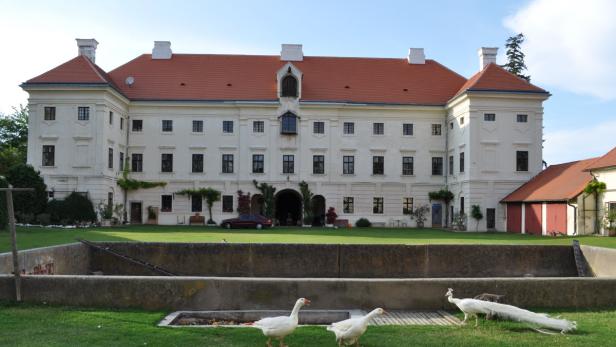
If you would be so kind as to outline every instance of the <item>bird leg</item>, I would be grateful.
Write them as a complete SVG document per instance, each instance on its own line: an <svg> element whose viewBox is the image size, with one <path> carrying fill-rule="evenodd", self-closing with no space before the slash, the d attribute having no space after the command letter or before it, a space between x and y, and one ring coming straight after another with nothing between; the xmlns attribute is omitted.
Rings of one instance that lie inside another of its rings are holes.
<svg viewBox="0 0 616 347"><path fill-rule="evenodd" d="M267 347L272 347L271 341L272 339L273 338L269 337L266 344Z"/></svg>
<svg viewBox="0 0 616 347"><path fill-rule="evenodd" d="M283 343L284 337L282 337L281 339L280 337L279 347L286 347L288 346L284 345L284 341Z"/></svg>
<svg viewBox="0 0 616 347"><path fill-rule="evenodd" d="M475 314L476 324L475 322L475 327L479 326L478 325L479 318L478 314Z"/></svg>
<svg viewBox="0 0 616 347"><path fill-rule="evenodd" d="M463 321L459 324L461 325L465 325L467 322L468 318L468 314L466 313L464 313L464 317Z"/></svg>

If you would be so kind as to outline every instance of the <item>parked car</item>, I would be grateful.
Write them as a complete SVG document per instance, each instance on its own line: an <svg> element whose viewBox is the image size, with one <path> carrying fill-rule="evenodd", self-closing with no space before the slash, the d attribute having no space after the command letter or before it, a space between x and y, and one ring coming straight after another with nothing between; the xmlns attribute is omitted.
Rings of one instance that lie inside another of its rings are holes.
<svg viewBox="0 0 616 347"><path fill-rule="evenodd" d="M235 228L253 228L260 229L272 226L272 220L265 217L261 215L241 215L237 218L227 219L223 220L220 225L224 228L228 229Z"/></svg>

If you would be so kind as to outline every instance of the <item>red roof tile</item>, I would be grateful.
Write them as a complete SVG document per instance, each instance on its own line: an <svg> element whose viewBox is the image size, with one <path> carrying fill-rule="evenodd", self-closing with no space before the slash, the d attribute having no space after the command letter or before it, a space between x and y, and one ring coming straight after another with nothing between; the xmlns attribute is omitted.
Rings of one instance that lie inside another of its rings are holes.
<svg viewBox="0 0 616 347"><path fill-rule="evenodd" d="M466 83L460 88L456 94L456 96L467 91L498 91L517 92L548 93L543 89L538 87L519 77L512 74L496 64L492 63L485 68L468 79Z"/></svg>
<svg viewBox="0 0 616 347"><path fill-rule="evenodd" d="M78 57L26 82L26 84L49 83L108 83L132 100L277 101L276 72L287 63L277 56L190 54L174 54L171 59L152 60L150 54L144 54L108 73L82 56ZM426 64L408 64L406 59L380 58L315 57L306 56L303 61L291 62L303 72L302 89L302 101L434 105L443 105L455 95L468 90L491 90L545 92L495 65L491 65L468 80L433 60L426 60ZM130 75L136 80L130 88L124 81Z"/></svg>
<svg viewBox="0 0 616 347"><path fill-rule="evenodd" d="M612 148L608 153L601 157L600 157L593 162L588 165L586 169L589 170L594 170L612 167L616 167L616 147Z"/></svg>
<svg viewBox="0 0 616 347"><path fill-rule="evenodd" d="M109 79L106 73L99 67L83 56L78 56L66 62L51 70L29 80L25 83L82 83L86 84L95 83L109 83Z"/></svg>
<svg viewBox="0 0 616 347"><path fill-rule="evenodd" d="M577 161L550 166L503 199L501 202L533 202L566 201L574 198L580 194L584 189L587 183L592 180L592 176L585 169L589 164L596 160L596 158Z"/></svg>

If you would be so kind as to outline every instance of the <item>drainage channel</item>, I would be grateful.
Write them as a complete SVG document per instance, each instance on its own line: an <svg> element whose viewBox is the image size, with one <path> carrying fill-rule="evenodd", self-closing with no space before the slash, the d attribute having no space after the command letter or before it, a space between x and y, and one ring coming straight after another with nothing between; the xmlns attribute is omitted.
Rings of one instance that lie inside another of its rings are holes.
<svg viewBox="0 0 616 347"><path fill-rule="evenodd" d="M224 311L176 311L166 316L158 325L168 327L247 327L244 323L253 322L262 318L289 315L291 311L275 310L228 310ZM389 325L459 325L461 321L447 311L389 311L385 314L374 318L370 324L378 326ZM328 325L334 322L365 315L367 311L357 310L302 310L299 315L299 325Z"/></svg>

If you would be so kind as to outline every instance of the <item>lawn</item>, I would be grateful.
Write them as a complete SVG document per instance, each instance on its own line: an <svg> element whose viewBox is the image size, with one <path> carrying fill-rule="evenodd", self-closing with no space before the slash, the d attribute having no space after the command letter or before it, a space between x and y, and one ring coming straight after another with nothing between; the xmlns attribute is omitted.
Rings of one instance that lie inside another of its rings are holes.
<svg viewBox="0 0 616 347"><path fill-rule="evenodd" d="M548 237L503 233L452 232L434 229L390 228L360 228L342 229L320 228L275 228L263 230L227 230L218 228L191 226L128 226L126 227L78 229L25 228L19 227L17 236L19 249L24 249L75 242L79 238L95 241L107 240L112 241L177 242L221 242L225 240L230 242L271 243L312 243L355 244L523 244L569 245L574 238L580 240L581 244L616 248L616 238L590 236L568 237ZM0 232L0 252L10 251L10 238L7 232Z"/></svg>
<svg viewBox="0 0 616 347"><path fill-rule="evenodd" d="M251 328L164 328L155 326L166 313L162 312L129 311L121 310L50 307L40 305L0 303L0 345L21 346L219 346L265 346L265 339L258 330ZM613 327L615 311L562 311L564 317L578 321L579 331L568 335L546 335L535 332L522 324L509 322L481 321L478 329L471 325L462 327L450 326L402 326L370 327L362 339L362 346L504 346L612 346L616 340L616 331ZM286 341L289 346L336 346L333 335L322 327L300 327Z"/></svg>

